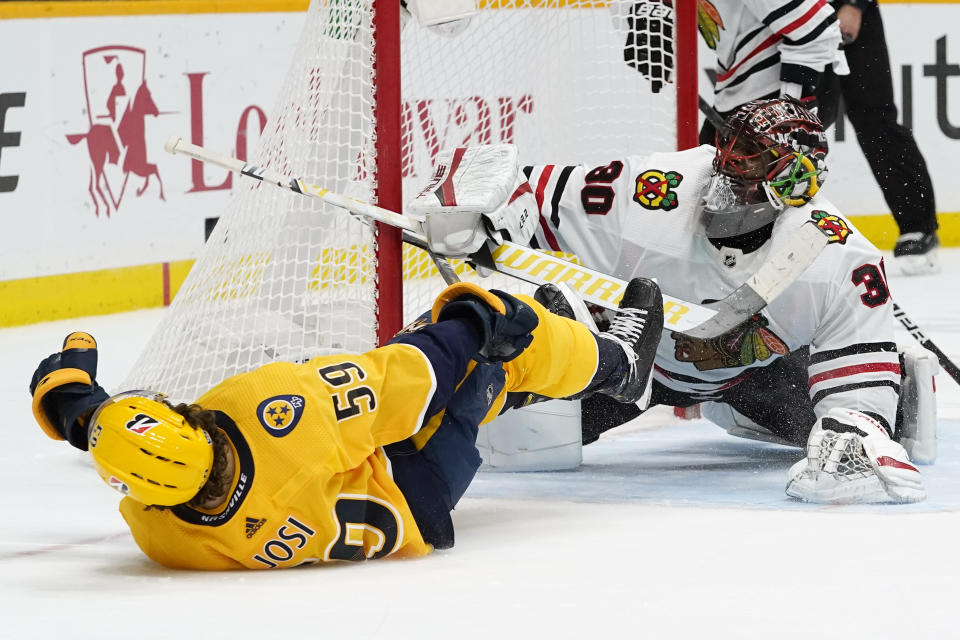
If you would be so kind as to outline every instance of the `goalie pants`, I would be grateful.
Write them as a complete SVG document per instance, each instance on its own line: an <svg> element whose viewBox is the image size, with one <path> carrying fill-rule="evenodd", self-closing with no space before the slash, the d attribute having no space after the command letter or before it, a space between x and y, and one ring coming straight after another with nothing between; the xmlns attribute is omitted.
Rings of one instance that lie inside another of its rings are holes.
<svg viewBox="0 0 960 640"><path fill-rule="evenodd" d="M781 438L798 446L804 446L816 419L808 388L808 350L804 348L790 353L767 366L756 370L748 378L736 385L709 397L697 396L670 389L654 380L650 406L659 405L686 407L708 400L724 403ZM636 405L620 403L600 395L582 400L583 443L588 444L596 440L600 434L633 419L642 413Z"/></svg>

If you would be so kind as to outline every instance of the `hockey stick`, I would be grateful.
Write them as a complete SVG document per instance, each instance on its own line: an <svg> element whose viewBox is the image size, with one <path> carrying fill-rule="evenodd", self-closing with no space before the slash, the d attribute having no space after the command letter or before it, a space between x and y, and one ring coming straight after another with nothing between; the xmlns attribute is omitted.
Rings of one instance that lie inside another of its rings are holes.
<svg viewBox="0 0 960 640"><path fill-rule="evenodd" d="M426 252L435 265L444 281L447 285L451 285L461 281L454 268L447 259L434 253L424 239L408 232L404 232L403 237L403 241Z"/></svg>
<svg viewBox="0 0 960 640"><path fill-rule="evenodd" d="M708 103L703 97L698 95L698 107L705 117L714 127L718 131L720 131L727 126L724 119L714 107Z"/></svg>
<svg viewBox="0 0 960 640"><path fill-rule="evenodd" d="M960 384L960 369L947 357L945 353L926 336L916 323L907 316L905 312L895 301L893 307L894 316L904 327L910 334L915 339L925 348L934 354L943 368L954 381Z"/></svg>
<svg viewBox="0 0 960 640"><path fill-rule="evenodd" d="M829 239L813 220L803 223L786 245L742 285L722 300L704 305L708 308L718 310L718 315L683 333L695 338L706 339L718 336L730 330L726 328L728 318L742 318L741 322L757 313L790 286L801 273L806 270L829 243Z"/></svg>
<svg viewBox="0 0 960 640"><path fill-rule="evenodd" d="M753 277L723 300L703 305L694 304L664 294L664 328L700 338L713 338L732 330L758 312L796 278L812 261L826 243L825 236L817 231L823 245L813 241L812 234L816 227L809 222L785 248L761 267ZM533 284L566 282L588 303L615 310L627 283L623 280L525 246L509 241L469 257L474 263ZM416 220L357 199L344 196L294 177L286 176L272 169L253 165L184 141L175 135L165 142L165 150L173 154L180 154L317 199L346 210L357 216L374 220L402 229L406 241L422 247L429 246L422 229Z"/></svg>
<svg viewBox="0 0 960 640"><path fill-rule="evenodd" d="M476 262L491 269L536 285L552 282L568 282L587 303L616 310L627 283L620 279L512 242L506 242L476 258ZM422 228L416 220L357 199L344 196L297 178L284 175L270 168L256 166L187 142L175 135L165 142L164 149L173 154L180 154L323 201L346 210L356 216L381 222L404 230L404 240L421 248L429 247ZM665 327L677 331L686 331L714 317L718 311L664 295ZM732 329L746 319L749 315L742 318L733 318L721 323L724 331Z"/></svg>

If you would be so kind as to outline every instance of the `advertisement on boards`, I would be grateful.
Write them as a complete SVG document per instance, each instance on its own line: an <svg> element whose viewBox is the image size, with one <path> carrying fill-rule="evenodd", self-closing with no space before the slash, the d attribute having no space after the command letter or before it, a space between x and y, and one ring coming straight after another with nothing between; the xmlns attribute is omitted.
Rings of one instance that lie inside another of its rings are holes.
<svg viewBox="0 0 960 640"><path fill-rule="evenodd" d="M228 206L235 177L222 170L164 153L162 144L170 134L249 160L276 101L304 22L303 12L277 13L99 16L0 20L0 52L7 61L0 76L0 208L5 238L0 258L0 281L193 259L200 253L208 227ZM881 3L901 122L912 127L933 179L939 213L960 212L960 183L952 176L960 132L960 38L947 25L960 24L960 3ZM885 215L889 212L848 122L830 131L831 149L825 194L849 215ZM445 104L467 113L476 97L449 98L439 87L411 85L419 101L405 105L407 119L416 129L411 153L429 158L436 153L436 124L420 106ZM498 113L502 139L511 139L515 120L551 121L548 107L568 105L561 98L531 100L527 85L516 88L517 100L475 105L479 113ZM493 118L480 118L481 125L462 142L486 142ZM710 66L712 51L701 45L701 66ZM516 140L529 151L535 143L525 138Z"/></svg>
<svg viewBox="0 0 960 640"><path fill-rule="evenodd" d="M226 172L164 153L162 144L170 134L244 158L253 152L291 60L303 21L303 13L111 16L0 21L0 40L5 60L17 59L19 64L5 64L0 81L0 207L5 239L0 258L0 281L194 258L202 246L208 220L223 213L234 178Z"/></svg>
<svg viewBox="0 0 960 640"><path fill-rule="evenodd" d="M960 182L955 179L955 159L960 149L960 33L952 26L960 24L960 4L880 3L889 52L892 78L901 123L912 128L919 147L925 159L934 186L937 210L942 213L960 213ZM849 215L890 213L848 121L832 130L829 163L830 172L825 194Z"/></svg>

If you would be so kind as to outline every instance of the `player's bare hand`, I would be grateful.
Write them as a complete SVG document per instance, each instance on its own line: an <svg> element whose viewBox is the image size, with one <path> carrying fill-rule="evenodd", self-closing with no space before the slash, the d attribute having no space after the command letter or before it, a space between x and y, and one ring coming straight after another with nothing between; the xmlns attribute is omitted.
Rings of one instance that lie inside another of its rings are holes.
<svg viewBox="0 0 960 640"><path fill-rule="evenodd" d="M857 39L861 27L862 11L858 8L851 5L844 5L837 10L837 17L840 28L843 44L848 45L852 43Z"/></svg>

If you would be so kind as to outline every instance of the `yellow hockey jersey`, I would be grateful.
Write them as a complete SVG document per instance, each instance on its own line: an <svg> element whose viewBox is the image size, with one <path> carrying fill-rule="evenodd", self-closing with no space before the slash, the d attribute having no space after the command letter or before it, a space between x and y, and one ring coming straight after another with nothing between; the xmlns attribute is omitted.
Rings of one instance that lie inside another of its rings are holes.
<svg viewBox="0 0 960 640"><path fill-rule="evenodd" d="M196 400L200 406L216 412L217 423L229 439L237 461L232 488L226 503L210 511L181 505L169 508L149 507L125 497L119 508L141 550L154 561L172 568L209 569L272 568L315 562L423 555L433 550L421 535L403 495L391 477L390 460L381 447L410 438L420 430L437 387L446 384L443 371L422 350L410 344L393 344L361 354L321 356L302 364L276 363L230 378ZM582 325L554 315L524 296L541 319L532 344L517 358L503 365L502 387L486 397L487 414L478 423L496 417L508 391L530 391L554 397L570 396L586 387L597 368L597 346L592 334ZM414 439L419 447L434 434L441 415L434 406L432 420Z"/></svg>
<svg viewBox="0 0 960 640"><path fill-rule="evenodd" d="M139 546L151 558L168 567L201 569L266 568L337 559L352 560L395 554L420 555L431 550L421 537L400 491L389 476L389 460L379 447L411 436L420 426L435 385L434 372L426 357L417 348L399 343L358 355L317 357L304 364L275 363L225 381L197 400L197 404L217 412L217 423L230 439L237 461L232 494L223 506L210 511L180 505L169 509L149 508L127 497L119 506Z"/></svg>

